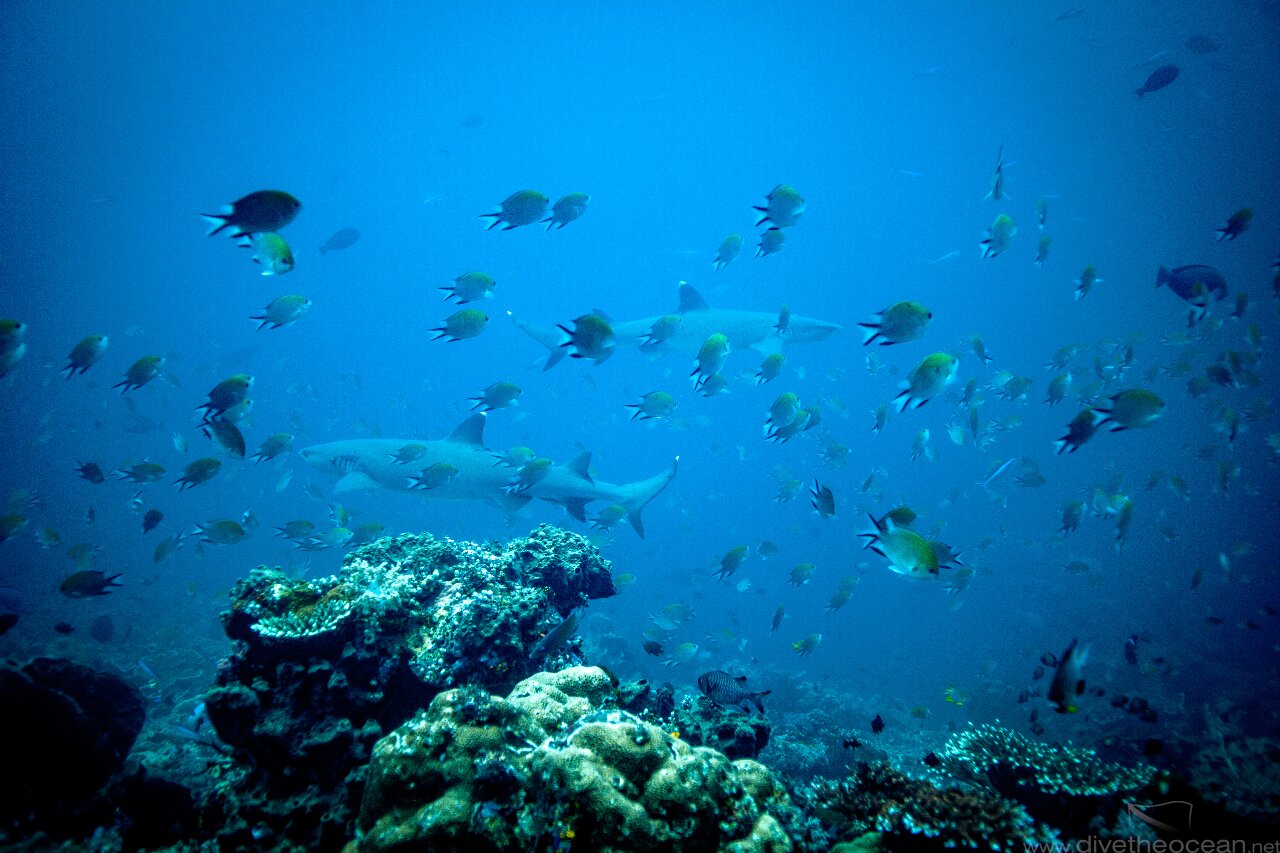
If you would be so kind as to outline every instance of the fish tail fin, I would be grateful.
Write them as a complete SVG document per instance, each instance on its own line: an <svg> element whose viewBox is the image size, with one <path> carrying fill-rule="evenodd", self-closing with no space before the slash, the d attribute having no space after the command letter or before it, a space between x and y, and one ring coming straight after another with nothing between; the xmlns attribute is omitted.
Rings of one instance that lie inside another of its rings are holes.
<svg viewBox="0 0 1280 853"><path fill-rule="evenodd" d="M638 535L643 538L645 534L641 513L646 505L662 492L675 476L678 468L679 457L677 455L668 469L648 479L631 483L621 487L625 497L618 502L627 510L627 519Z"/></svg>
<svg viewBox="0 0 1280 853"><path fill-rule="evenodd" d="M207 214L200 214L206 221L210 227L205 236L212 236L218 233L230 225L230 220L227 216Z"/></svg>
<svg viewBox="0 0 1280 853"><path fill-rule="evenodd" d="M1155 285L1157 289L1170 281L1171 275L1165 266L1161 265L1158 270Z"/></svg>
<svg viewBox="0 0 1280 853"><path fill-rule="evenodd" d="M762 702L762 698L771 694L771 690L766 690L750 694L748 698L761 714L765 713Z"/></svg>
<svg viewBox="0 0 1280 853"><path fill-rule="evenodd" d="M549 370L562 360L566 353L561 340L561 336L556 330L532 325L518 318L513 313L507 312L516 326L548 350L548 355L543 367L544 372Z"/></svg>

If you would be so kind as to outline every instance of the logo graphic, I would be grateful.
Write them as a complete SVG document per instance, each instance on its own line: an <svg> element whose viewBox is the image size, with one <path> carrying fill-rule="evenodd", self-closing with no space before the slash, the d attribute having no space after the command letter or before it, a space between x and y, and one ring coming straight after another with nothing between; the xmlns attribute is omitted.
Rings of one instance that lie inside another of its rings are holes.
<svg viewBox="0 0 1280 853"><path fill-rule="evenodd" d="M1126 803L1126 810L1129 815L1138 819L1157 830L1173 833L1182 833L1190 831L1192 804L1186 801L1169 801L1164 803L1139 805L1134 803Z"/></svg>

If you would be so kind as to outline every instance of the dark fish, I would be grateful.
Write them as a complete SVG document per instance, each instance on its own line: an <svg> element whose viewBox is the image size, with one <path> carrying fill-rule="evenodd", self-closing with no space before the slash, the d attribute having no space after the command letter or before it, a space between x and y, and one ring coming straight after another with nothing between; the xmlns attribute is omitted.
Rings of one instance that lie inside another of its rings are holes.
<svg viewBox="0 0 1280 853"><path fill-rule="evenodd" d="M89 635L96 641L104 643L110 642L114 638L115 632L114 623L109 615L103 614L94 619L89 628Z"/></svg>
<svg viewBox="0 0 1280 853"><path fill-rule="evenodd" d="M236 459L244 459L246 450L245 440L241 431L234 423L224 420L210 420L202 426L203 433L214 442L214 444L226 453Z"/></svg>
<svg viewBox="0 0 1280 853"><path fill-rule="evenodd" d="M163 513L159 510L154 508L147 511L143 518L142 527L144 533L147 533L156 528L162 521L164 517Z"/></svg>
<svg viewBox="0 0 1280 853"><path fill-rule="evenodd" d="M1042 679L1046 671L1044 665L1037 665L1033 671L1032 676L1033 680L1037 680Z"/></svg>
<svg viewBox="0 0 1280 853"><path fill-rule="evenodd" d="M880 714L877 714L873 719L870 724L872 732L875 734L879 734L885 729L885 724Z"/></svg>
<svg viewBox="0 0 1280 853"><path fill-rule="evenodd" d="M842 748L855 749L862 746L861 741L855 737L847 737L842 740Z"/></svg>
<svg viewBox="0 0 1280 853"><path fill-rule="evenodd" d="M1169 270L1162 266L1158 270L1155 287L1167 286L1184 301L1198 300L1202 302L1207 301L1206 297L1211 296L1215 302L1227 298L1228 288L1224 275L1215 268L1204 265L1188 265Z"/></svg>
<svg viewBox="0 0 1280 853"><path fill-rule="evenodd" d="M1188 50L1193 53L1202 55L1219 51L1221 49L1221 45L1208 36L1201 34L1195 34L1188 38L1185 44Z"/></svg>
<svg viewBox="0 0 1280 853"><path fill-rule="evenodd" d="M1057 670L1048 692L1048 700L1054 704L1058 713L1076 713L1079 709L1075 702L1077 697L1085 693L1085 684L1082 673L1088 657L1088 646L1080 647L1077 640L1073 639L1060 659Z"/></svg>
<svg viewBox="0 0 1280 853"><path fill-rule="evenodd" d="M1126 640L1124 648L1124 656L1127 663L1134 666L1138 665L1137 651L1139 639L1138 634L1133 634Z"/></svg>
<svg viewBox="0 0 1280 853"><path fill-rule="evenodd" d="M1043 665L1047 667L1056 667L1058 662L1056 656L1051 652L1046 652L1041 655L1040 660Z"/></svg>
<svg viewBox="0 0 1280 853"><path fill-rule="evenodd" d="M75 632L75 627L69 623L65 622L57 622L53 627L53 628L56 633L63 635L69 635Z"/></svg>
<svg viewBox="0 0 1280 853"><path fill-rule="evenodd" d="M1154 70L1140 88L1135 90L1135 94L1141 98L1144 94L1162 89L1168 86L1178 77L1180 69L1174 65L1163 65Z"/></svg>
<svg viewBox="0 0 1280 853"><path fill-rule="evenodd" d="M573 610L560 623L545 634L538 642L530 654L531 659L541 659L556 651L570 639L577 628L581 617L581 608Z"/></svg>
<svg viewBox="0 0 1280 853"><path fill-rule="evenodd" d="M646 641L643 645L644 652L652 656L661 657L665 654L662 644L655 641Z"/></svg>
<svg viewBox="0 0 1280 853"><path fill-rule="evenodd" d="M329 251L341 250L348 248L356 243L360 239L361 235L360 231L354 228L343 228L331 235L325 243L318 248L321 255Z"/></svg>
<svg viewBox="0 0 1280 853"><path fill-rule="evenodd" d="M922 760L924 764L932 768L940 767L941 762L936 753L931 751L932 752L927 753Z"/></svg>
<svg viewBox="0 0 1280 853"><path fill-rule="evenodd" d="M97 463L91 462L89 463L79 463L77 468L75 469L80 477L93 484L102 484L105 480L105 474Z"/></svg>
<svg viewBox="0 0 1280 853"><path fill-rule="evenodd" d="M274 232L288 224L295 218L302 205L298 200L286 192L274 190L264 190L252 193L228 205L220 215L201 214L212 227L206 236L211 236L228 227L232 228L231 238L237 238L253 233Z"/></svg>
<svg viewBox="0 0 1280 853"><path fill-rule="evenodd" d="M1143 756L1147 758L1153 758L1163 752L1164 744L1162 740L1153 738L1147 740L1144 744L1142 751Z"/></svg>
<svg viewBox="0 0 1280 853"><path fill-rule="evenodd" d="M72 598L83 598L106 595L113 588L123 586L115 582L122 574L107 576L104 572L96 570L86 570L73 573L65 578L61 583L59 589L65 595Z"/></svg>
<svg viewBox="0 0 1280 853"><path fill-rule="evenodd" d="M774 614L771 625L771 635L776 633L782 622L784 617L784 606L779 605Z"/></svg>
<svg viewBox="0 0 1280 853"><path fill-rule="evenodd" d="M772 692L768 690L756 692L747 691L744 687L747 680L746 676L734 677L722 671L710 671L699 676L697 682L699 689L717 705L736 707L750 702L763 714L764 710L761 699Z"/></svg>

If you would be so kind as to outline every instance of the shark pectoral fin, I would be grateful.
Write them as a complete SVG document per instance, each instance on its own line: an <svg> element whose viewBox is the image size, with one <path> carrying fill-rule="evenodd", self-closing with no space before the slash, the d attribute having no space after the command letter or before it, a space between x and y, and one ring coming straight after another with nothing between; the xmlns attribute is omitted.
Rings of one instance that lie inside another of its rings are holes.
<svg viewBox="0 0 1280 853"><path fill-rule="evenodd" d="M570 516L580 522L586 522L585 507L590 500L586 498L567 498L561 501L561 502Z"/></svg>
<svg viewBox="0 0 1280 853"><path fill-rule="evenodd" d="M581 477L590 483L595 483L589 472L589 468L591 460L591 452L587 451L582 453L569 463L566 467L567 470Z"/></svg>
<svg viewBox="0 0 1280 853"><path fill-rule="evenodd" d="M503 492L494 497L494 501L499 508L511 519L532 499L529 496L507 492Z"/></svg>
<svg viewBox="0 0 1280 853"><path fill-rule="evenodd" d="M752 344L751 348L757 351L763 356L771 355L780 352L783 346L783 339L781 335L772 334Z"/></svg>
<svg viewBox="0 0 1280 853"><path fill-rule="evenodd" d="M381 488L380 484L364 473L359 471L351 471L342 477L334 487L334 494L340 494L348 492Z"/></svg>

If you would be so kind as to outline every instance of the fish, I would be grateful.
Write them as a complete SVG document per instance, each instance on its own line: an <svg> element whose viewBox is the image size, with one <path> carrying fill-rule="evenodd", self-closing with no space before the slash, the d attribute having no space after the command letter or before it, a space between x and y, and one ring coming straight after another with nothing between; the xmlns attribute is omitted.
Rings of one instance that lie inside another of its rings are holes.
<svg viewBox="0 0 1280 853"><path fill-rule="evenodd" d="M1017 231L1016 225L1011 217L1002 213L996 217L980 244L981 258L987 258L996 257L1007 249Z"/></svg>
<svg viewBox="0 0 1280 853"><path fill-rule="evenodd" d="M762 215L755 224L757 228L766 221L779 228L793 226L803 214L805 209L805 199L792 185L780 184L773 188L767 196L766 205L752 208Z"/></svg>
<svg viewBox="0 0 1280 853"><path fill-rule="evenodd" d="M275 190L261 190L245 196L226 206L220 214L200 214L211 226L206 236L212 236L227 228L231 228L231 238L236 239L255 233L275 232L292 222L301 209L301 202L286 192Z"/></svg>
<svg viewBox="0 0 1280 853"><path fill-rule="evenodd" d="M155 355L147 355L136 360L128 369L123 380L111 387L122 389L122 394L142 387L162 374L167 360L163 356Z"/></svg>
<svg viewBox="0 0 1280 853"><path fill-rule="evenodd" d="M785 242L785 234L779 227L771 227L762 234L758 243L756 256L757 258L764 257L781 252Z"/></svg>
<svg viewBox="0 0 1280 853"><path fill-rule="evenodd" d="M770 635L774 635L781 625L785 615L785 608L783 605L779 605L775 611L771 621Z"/></svg>
<svg viewBox="0 0 1280 853"><path fill-rule="evenodd" d="M510 195L501 203L499 211L480 215L481 219L492 218L493 221L488 224L487 231L501 224L504 231L541 221L551 200L545 195L535 190L520 190Z"/></svg>
<svg viewBox="0 0 1280 853"><path fill-rule="evenodd" d="M596 499L625 506L628 520L638 535L645 536L641 512L670 482L677 472L679 456L667 469L647 479L619 486L590 477L591 454L585 451L567 465L550 465L542 479L515 493L506 491L511 475L493 465L494 454L483 446L483 435L487 414L476 412L466 419L445 439L423 441L425 458L453 465L459 472L457 477L438 488L414 491L393 456L409 442L403 439L354 439L313 445L300 451L303 459L315 469L339 477L334 488L335 495L357 490L376 489L416 493L432 498L482 501L497 506L513 517L533 497L562 505L575 519L586 522L585 506Z"/></svg>
<svg viewBox="0 0 1280 853"><path fill-rule="evenodd" d="M809 489L809 493L813 500L809 502L813 507L814 512L817 512L819 519L828 519L836 514L836 494L826 485L814 480L812 489Z"/></svg>
<svg viewBox="0 0 1280 853"><path fill-rule="evenodd" d="M558 345L562 348L568 348L570 358L584 358L600 364L607 360L614 352L616 344L616 335L607 318L597 311L574 318L572 330L562 324L556 326L567 338Z"/></svg>
<svg viewBox="0 0 1280 853"><path fill-rule="evenodd" d="M1079 709L1076 698L1085 692L1085 683L1083 677L1083 669L1087 662L1089 647L1079 645L1077 640L1073 639L1061 657L1056 659L1057 670L1050 685L1047 696L1058 713L1077 713Z"/></svg>
<svg viewBox="0 0 1280 853"><path fill-rule="evenodd" d="M81 340L72 350L67 357L69 363L63 368L68 379L75 375L84 373L100 359L105 352L109 344L109 336L99 335L90 335Z"/></svg>
<svg viewBox="0 0 1280 853"><path fill-rule="evenodd" d="M246 450L245 438L239 428L233 423L223 420L212 420L202 426L202 431L221 451L235 459L244 459Z"/></svg>
<svg viewBox="0 0 1280 853"><path fill-rule="evenodd" d="M1008 198L1003 189L1004 181L1003 162L1003 145L998 150L997 161L993 169L991 187L984 199L990 199L999 202Z"/></svg>
<svg viewBox="0 0 1280 853"><path fill-rule="evenodd" d="M977 482L977 485L986 486L997 478L1012 465L1019 460L1020 457L1012 457L996 468L989 476L987 476L984 480Z"/></svg>
<svg viewBox="0 0 1280 853"><path fill-rule="evenodd" d="M1217 230L1219 242L1224 239L1234 240L1249 227L1254 217L1254 211L1250 208L1243 208L1238 210L1229 217L1225 225Z"/></svg>
<svg viewBox="0 0 1280 853"><path fill-rule="evenodd" d="M697 684L702 693L718 706L738 707L749 703L755 706L760 713L764 713L762 699L771 694L770 690L753 692L745 690L746 676L732 676L725 672L717 670L704 673L698 677Z"/></svg>
<svg viewBox="0 0 1280 853"><path fill-rule="evenodd" d="M547 223L547 230L551 230L554 226L557 230L581 217L585 212L590 199L590 195L575 192L564 195L553 204L551 215L541 221Z"/></svg>
<svg viewBox="0 0 1280 853"><path fill-rule="evenodd" d="M644 394L639 403L629 404L624 404L624 407L634 410L631 416L632 420L638 419L645 420L667 418L673 414L678 403L671 394L663 391L656 391Z"/></svg>
<svg viewBox="0 0 1280 853"><path fill-rule="evenodd" d="M0 319L0 379L9 374L23 359L27 350L27 344L24 339L27 328L26 324L10 318Z"/></svg>
<svg viewBox="0 0 1280 853"><path fill-rule="evenodd" d="M270 303L258 314L252 315L249 319L259 322L258 331L268 328L277 329L291 325L301 318L311 308L312 300L297 294L289 294L277 298Z"/></svg>
<svg viewBox="0 0 1280 853"><path fill-rule="evenodd" d="M877 713L870 723L870 728L874 734L881 734L885 728L885 723L879 713Z"/></svg>
<svg viewBox="0 0 1280 853"><path fill-rule="evenodd" d="M99 464L94 462L84 463L77 462L76 473L83 479L93 484L102 484L105 480L105 475Z"/></svg>
<svg viewBox="0 0 1280 853"><path fill-rule="evenodd" d="M713 334L724 334L733 353L753 349L763 356L791 346L817 343L842 330L839 325L792 313L786 337L776 334L777 313L713 308L692 285L682 282L679 288L679 304L673 314L612 323L616 347L633 346L654 353L693 353ZM515 325L549 351L543 370L550 370L567 354L563 346L563 334L556 330L535 326L511 315ZM650 331L665 316L679 317L679 324L659 343L650 343Z"/></svg>
<svg viewBox="0 0 1280 853"><path fill-rule="evenodd" d="M123 575L119 573L108 576L103 572L96 570L81 570L73 573L64 578L59 587L60 592L64 595L71 598L83 598L107 595L114 588L124 586L115 581Z"/></svg>
<svg viewBox="0 0 1280 853"><path fill-rule="evenodd" d="M938 352L925 357L910 373L901 392L894 398L894 402L899 402L899 412L905 411L908 406L919 408L946 389L954 380L958 367L958 359L948 353Z"/></svg>
<svg viewBox="0 0 1280 853"><path fill-rule="evenodd" d="M573 610L563 618L561 622L545 633L535 645L529 654L531 660L543 660L566 644L577 630L584 608L580 607Z"/></svg>
<svg viewBox="0 0 1280 853"><path fill-rule="evenodd" d="M742 235L734 233L724 238L719 247L713 263L714 269L718 271L722 269L738 257L744 241Z"/></svg>
<svg viewBox="0 0 1280 853"><path fill-rule="evenodd" d="M876 322L857 324L873 331L862 341L865 346L880 338L881 347L910 342L922 338L933 315L929 310L919 303L911 301L901 301L891 305L879 313Z"/></svg>
<svg viewBox="0 0 1280 853"><path fill-rule="evenodd" d="M1141 87L1133 91L1141 99L1145 94L1161 90L1168 86L1176 80L1180 72L1178 66L1170 64L1158 67L1151 73Z"/></svg>
<svg viewBox="0 0 1280 853"><path fill-rule="evenodd" d="M447 293L443 300L456 299L459 305L491 298L493 288L497 285L492 277L485 273L473 270L454 279L452 285L439 288Z"/></svg>
<svg viewBox="0 0 1280 853"><path fill-rule="evenodd" d="M801 640L792 644L793 651L801 657L805 657L812 653L820 644L822 640L822 634L818 633L814 633L807 636Z"/></svg>
<svg viewBox="0 0 1280 853"><path fill-rule="evenodd" d="M247 234L236 244L241 248L251 248L254 252L252 261L262 267L261 275L266 276L284 275L293 270L295 265L293 253L287 242L279 235L273 232Z"/></svg>
<svg viewBox="0 0 1280 853"><path fill-rule="evenodd" d="M510 382L502 381L493 383L485 388L478 397L467 398L475 404L471 408L487 411L518 405L518 399L522 393L522 388Z"/></svg>
<svg viewBox="0 0 1280 853"><path fill-rule="evenodd" d="M476 309L460 309L446 318L443 325L428 330L437 334L431 341L446 339L451 343L476 337L484 331L490 319L486 314Z"/></svg>
<svg viewBox="0 0 1280 853"><path fill-rule="evenodd" d="M322 255L330 251L336 251L348 248L355 244L361 238L361 232L357 229L348 227L340 229L330 236L317 250Z"/></svg>
<svg viewBox="0 0 1280 853"><path fill-rule="evenodd" d="M164 515L160 510L153 508L145 513L142 523L142 527L144 534L153 530L163 521Z"/></svg>

